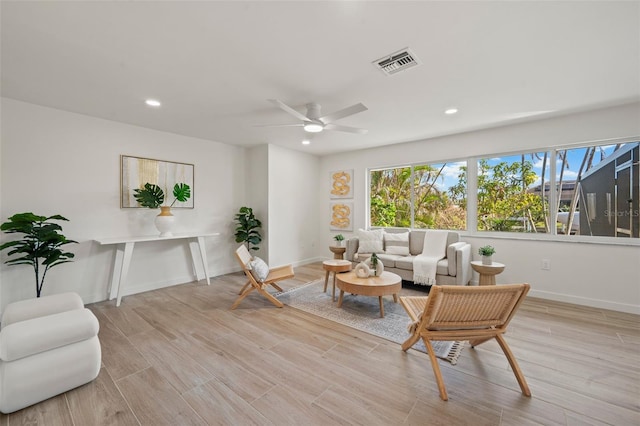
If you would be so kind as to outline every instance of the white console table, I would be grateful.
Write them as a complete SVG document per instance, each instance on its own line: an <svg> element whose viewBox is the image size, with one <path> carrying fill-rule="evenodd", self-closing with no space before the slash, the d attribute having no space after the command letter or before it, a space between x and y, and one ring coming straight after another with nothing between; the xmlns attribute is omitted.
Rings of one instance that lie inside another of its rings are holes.
<svg viewBox="0 0 640 426"><path fill-rule="evenodd" d="M156 236L148 236L128 237L96 239L95 241L101 245L116 245L116 254L114 261L112 279L108 291L109 301L117 296L116 306L120 306L122 295L132 256L135 243L164 241L173 240L182 240L187 239L189 242L193 265L197 275L198 280L202 279L197 268L195 267L198 262L198 256L196 252L199 251L199 256L203 266L204 276L209 286L210 282L204 238L221 235L218 233L188 233L164 237Z"/></svg>

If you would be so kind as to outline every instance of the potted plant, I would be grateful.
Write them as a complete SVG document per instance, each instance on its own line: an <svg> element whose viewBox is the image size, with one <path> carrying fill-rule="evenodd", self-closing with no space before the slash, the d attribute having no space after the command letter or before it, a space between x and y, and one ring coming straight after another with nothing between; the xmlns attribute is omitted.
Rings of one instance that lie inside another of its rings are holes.
<svg viewBox="0 0 640 426"><path fill-rule="evenodd" d="M376 253L372 253L372 254L369 260L371 265L371 275L374 276L381 276L384 270L384 266L382 262L378 257Z"/></svg>
<svg viewBox="0 0 640 426"><path fill-rule="evenodd" d="M492 263L492 256L495 252L495 248L490 245L486 245L484 246L483 246L478 249L478 253L482 256L482 263L486 265L491 265Z"/></svg>
<svg viewBox="0 0 640 426"><path fill-rule="evenodd" d="M338 247L341 247L343 244L344 239L345 239L343 235L342 234L338 234L333 237L336 242Z"/></svg>
<svg viewBox="0 0 640 426"><path fill-rule="evenodd" d="M0 225L0 230L9 233L19 233L25 235L19 240L9 241L0 245L0 250L11 248L8 254L10 256L14 254L20 256L4 262L9 265L31 265L35 273L36 289L36 297L40 297L46 274L50 268L68 262L74 257L73 253L62 251L61 246L77 242L66 238L61 232L63 227L50 221L69 221L61 215L54 215L49 217L36 215L30 212L12 215L4 224Z"/></svg>
<svg viewBox="0 0 640 426"><path fill-rule="evenodd" d="M256 218L251 208L247 207L241 207L235 217L236 224L235 235L235 241L239 243L244 243L247 247L248 250L259 250L258 244L263 240L258 230L262 226L260 220Z"/></svg>
<svg viewBox="0 0 640 426"><path fill-rule="evenodd" d="M177 183L174 185L173 192L174 199L169 206L163 205L165 198L164 191L157 185L146 182L142 189L134 189L134 197L141 206L154 209L159 207L162 210L155 220L155 224L160 232L160 236L172 236L171 232L174 222L174 217L171 212L171 208L177 201L182 202L186 202L191 196L191 190L189 185L184 183Z"/></svg>

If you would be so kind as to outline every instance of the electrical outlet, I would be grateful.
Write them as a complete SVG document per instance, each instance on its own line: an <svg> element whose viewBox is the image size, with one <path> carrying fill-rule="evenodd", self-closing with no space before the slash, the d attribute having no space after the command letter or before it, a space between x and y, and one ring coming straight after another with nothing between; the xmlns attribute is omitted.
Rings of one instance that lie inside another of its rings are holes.
<svg viewBox="0 0 640 426"><path fill-rule="evenodd" d="M544 270L550 270L551 266L550 263L550 259L542 259L541 264L541 269Z"/></svg>

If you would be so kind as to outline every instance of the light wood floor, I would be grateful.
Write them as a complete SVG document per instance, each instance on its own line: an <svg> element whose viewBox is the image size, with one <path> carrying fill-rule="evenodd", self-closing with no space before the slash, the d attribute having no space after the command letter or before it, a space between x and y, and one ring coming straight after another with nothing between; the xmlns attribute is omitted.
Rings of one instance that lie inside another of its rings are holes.
<svg viewBox="0 0 640 426"><path fill-rule="evenodd" d="M474 349L466 347L456 366L440 362L450 401L441 402L427 355L413 350L403 353L399 345L288 307L276 308L257 295L250 295L234 312L229 309L245 279L239 273L213 278L211 286L198 282L125 297L120 308L112 301L89 305L100 321L103 367L96 381L18 412L0 417L0 425L189 425L193 424L232 425L318 425L341 424L382 425L601 425L640 425L640 320L637 316L528 298L515 317L506 338L519 361L534 396L524 398L496 342L488 342ZM287 289L324 276L320 263L296 268L296 278L286 282Z"/></svg>

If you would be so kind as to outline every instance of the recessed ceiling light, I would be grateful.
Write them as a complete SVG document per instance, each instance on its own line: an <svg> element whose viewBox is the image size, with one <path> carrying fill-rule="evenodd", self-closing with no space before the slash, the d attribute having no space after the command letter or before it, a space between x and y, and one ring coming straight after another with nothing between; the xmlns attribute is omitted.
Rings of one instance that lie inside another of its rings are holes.
<svg viewBox="0 0 640 426"><path fill-rule="evenodd" d="M446 110L445 109L445 114L450 115L455 114L459 111L458 110L457 108L450 108Z"/></svg>
<svg viewBox="0 0 640 426"><path fill-rule="evenodd" d="M305 138L302 142L303 145L308 145L310 144L310 140L306 139Z"/></svg>
<svg viewBox="0 0 640 426"><path fill-rule="evenodd" d="M148 99L145 101L146 105L154 107L160 107L161 105L160 101L153 99Z"/></svg>

